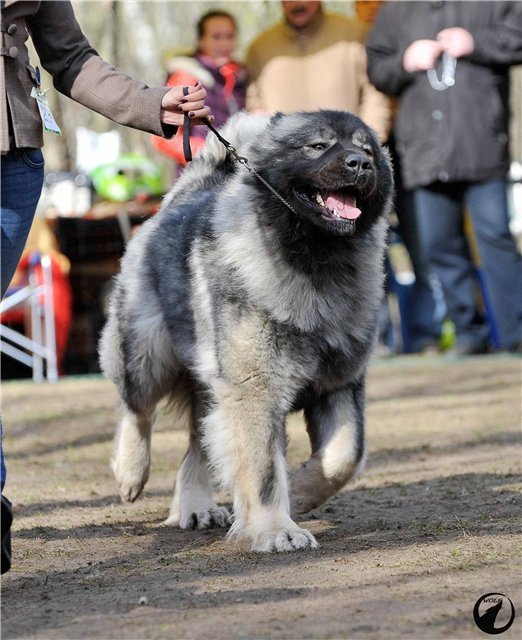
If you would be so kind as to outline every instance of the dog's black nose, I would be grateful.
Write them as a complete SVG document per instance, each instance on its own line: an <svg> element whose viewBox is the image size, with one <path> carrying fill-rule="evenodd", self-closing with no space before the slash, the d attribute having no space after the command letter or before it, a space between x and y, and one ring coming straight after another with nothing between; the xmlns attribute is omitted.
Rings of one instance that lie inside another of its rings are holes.
<svg viewBox="0 0 522 640"><path fill-rule="evenodd" d="M372 164L370 160L366 155L358 153L355 153L348 155L345 161L347 167L358 172L359 173L371 170Z"/></svg>

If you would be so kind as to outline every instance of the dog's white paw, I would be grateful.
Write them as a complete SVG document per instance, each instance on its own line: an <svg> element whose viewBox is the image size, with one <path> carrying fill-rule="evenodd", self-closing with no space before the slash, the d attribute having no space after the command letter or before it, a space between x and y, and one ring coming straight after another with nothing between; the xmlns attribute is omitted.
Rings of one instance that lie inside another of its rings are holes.
<svg viewBox="0 0 522 640"><path fill-rule="evenodd" d="M149 477L149 464L137 467L136 466L130 467L122 463L118 459L114 459L111 466L117 483L122 501L127 502L133 502L139 497Z"/></svg>
<svg viewBox="0 0 522 640"><path fill-rule="evenodd" d="M207 508L196 508L193 510L188 510L182 515L172 514L162 523L165 525L174 526L178 526L183 529L207 529L217 527L228 527L231 523L232 519L230 513L227 508L214 505Z"/></svg>
<svg viewBox="0 0 522 640"><path fill-rule="evenodd" d="M310 532L295 525L294 527L275 528L261 533L255 537L251 547L252 551L263 552L283 552L316 548L318 545L314 537Z"/></svg>

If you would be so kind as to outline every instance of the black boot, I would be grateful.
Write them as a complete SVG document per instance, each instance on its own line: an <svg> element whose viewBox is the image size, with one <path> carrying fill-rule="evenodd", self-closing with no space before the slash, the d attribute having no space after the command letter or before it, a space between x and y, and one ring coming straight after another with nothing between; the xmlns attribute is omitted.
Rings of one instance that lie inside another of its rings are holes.
<svg viewBox="0 0 522 640"><path fill-rule="evenodd" d="M2 495L1 498L1 574L7 573L11 566L11 535L12 513L11 506L8 500Z"/></svg>

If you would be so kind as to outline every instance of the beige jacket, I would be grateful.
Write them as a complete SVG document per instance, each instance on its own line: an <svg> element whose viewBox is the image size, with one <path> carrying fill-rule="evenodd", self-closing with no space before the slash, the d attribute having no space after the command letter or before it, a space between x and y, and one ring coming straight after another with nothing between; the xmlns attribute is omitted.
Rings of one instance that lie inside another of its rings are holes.
<svg viewBox="0 0 522 640"><path fill-rule="evenodd" d="M26 40L31 37L43 67L52 75L54 84L57 90L76 101L118 123L167 137L173 136L177 128L160 123L161 101L168 88L150 88L143 83L115 70L111 65L102 60L83 34L75 18L70 2L5 0L1 4L0 109L0 152L5 153L11 148L40 148L43 144L42 126L35 98L30 97L32 87L36 85L35 72L29 61Z"/></svg>
<svg viewBox="0 0 522 640"><path fill-rule="evenodd" d="M359 22L338 14L321 14L304 35L300 34L286 24L278 24L262 34L252 43L247 54L246 64L251 80L247 95L247 108L252 111L276 112L324 109L345 110L354 113L377 132L382 142L387 138L391 124L391 111L389 99L370 84L366 71L366 55L363 43L367 29Z"/></svg>

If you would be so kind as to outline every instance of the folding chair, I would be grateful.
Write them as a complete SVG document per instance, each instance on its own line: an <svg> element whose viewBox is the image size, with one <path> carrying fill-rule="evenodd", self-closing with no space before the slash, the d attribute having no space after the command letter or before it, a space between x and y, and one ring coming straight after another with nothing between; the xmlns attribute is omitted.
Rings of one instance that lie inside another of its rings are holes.
<svg viewBox="0 0 522 640"><path fill-rule="evenodd" d="M48 382L54 382L58 379L52 280L51 260L49 256L34 252L29 258L28 277L28 282L25 286L9 288L5 297L0 303L0 351L32 369L34 382L42 382L44 378L44 362L45 364L45 377ZM30 308L31 338L5 325L3 314L8 316L8 312L20 309L24 310ZM41 276L39 277L36 268L39 264L41 268Z"/></svg>

